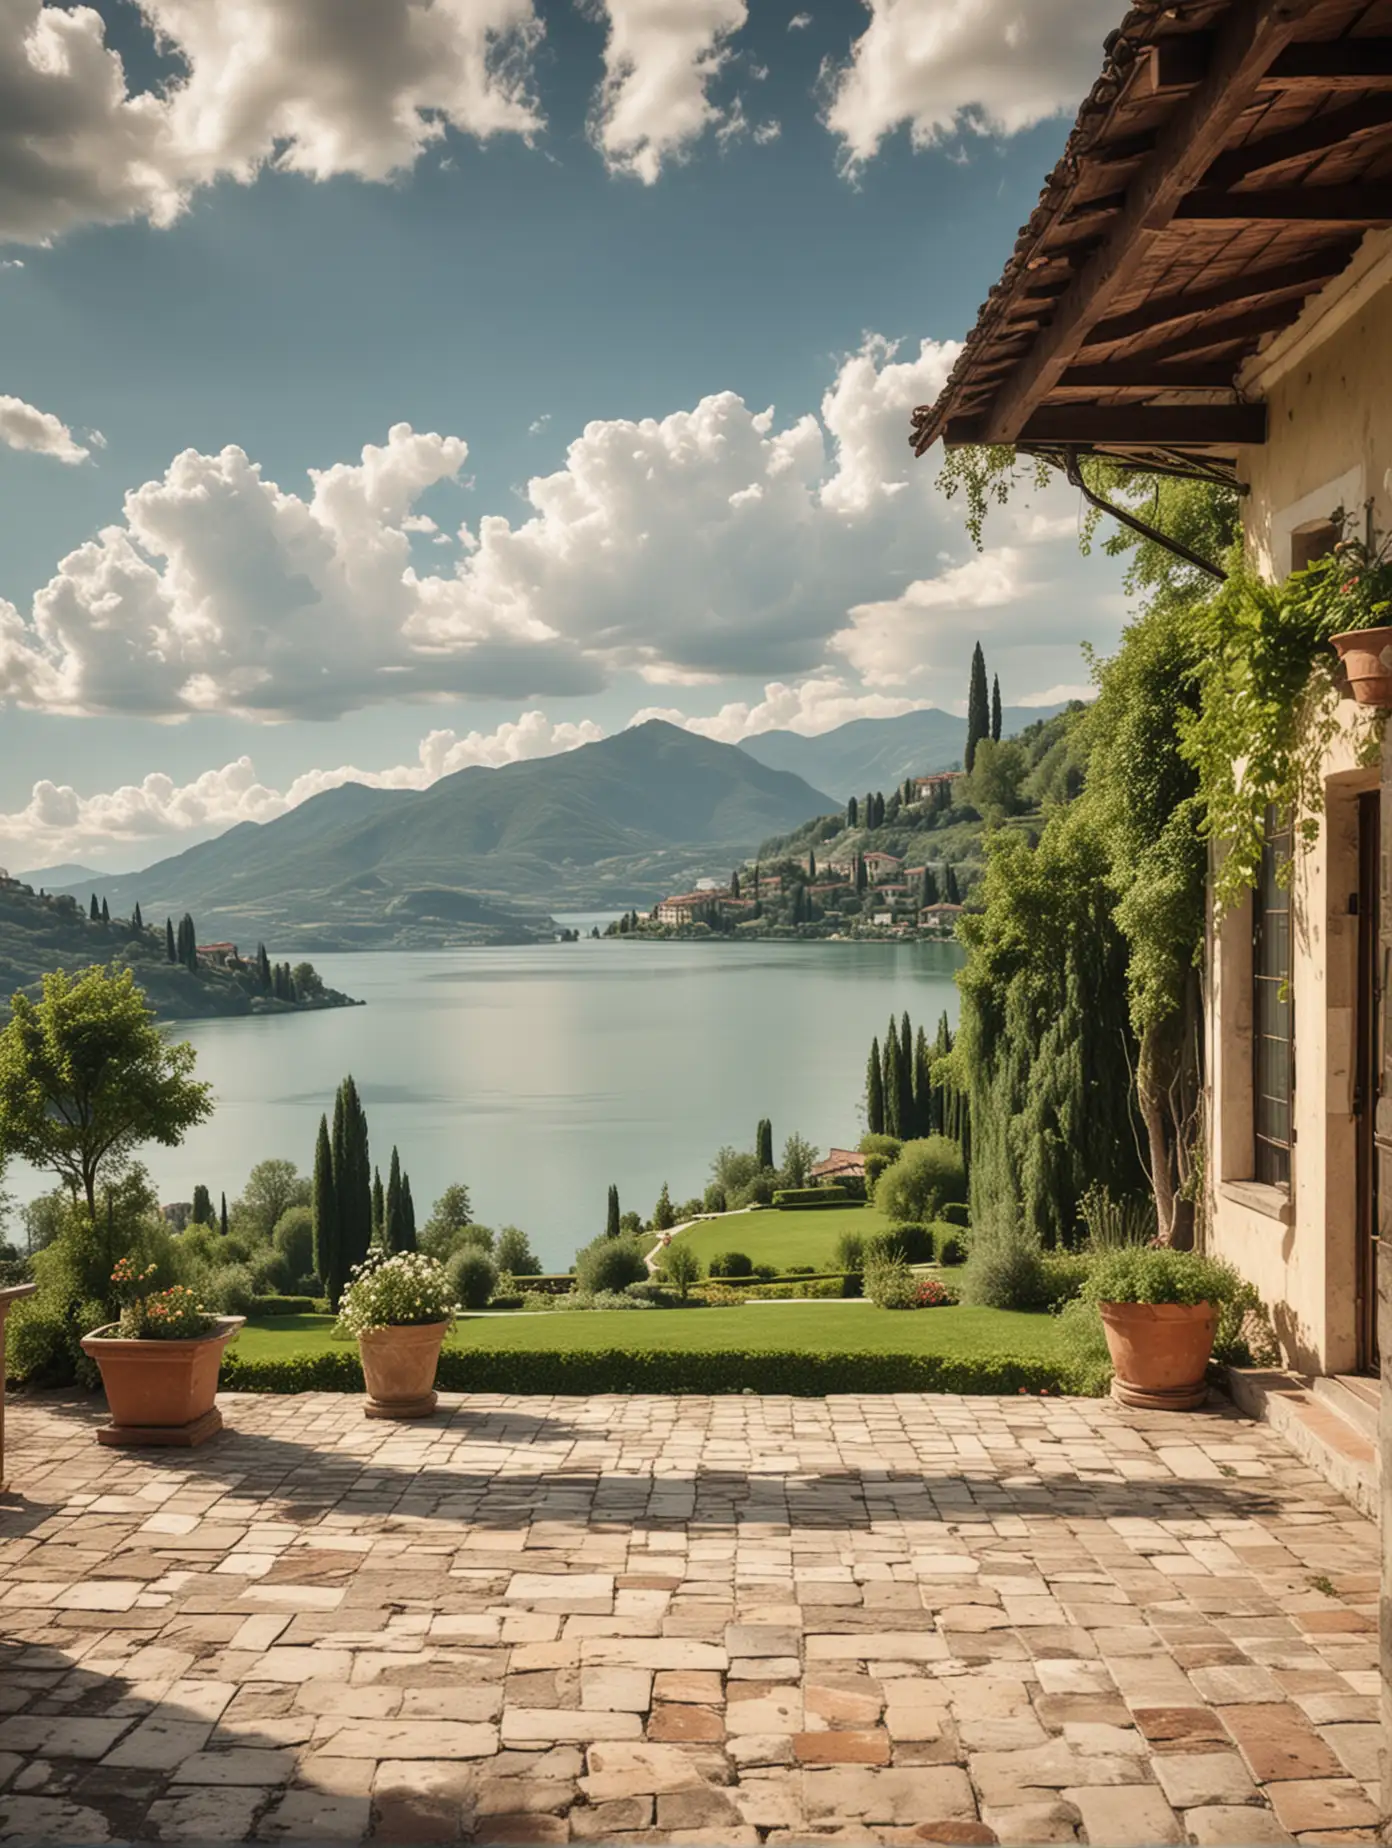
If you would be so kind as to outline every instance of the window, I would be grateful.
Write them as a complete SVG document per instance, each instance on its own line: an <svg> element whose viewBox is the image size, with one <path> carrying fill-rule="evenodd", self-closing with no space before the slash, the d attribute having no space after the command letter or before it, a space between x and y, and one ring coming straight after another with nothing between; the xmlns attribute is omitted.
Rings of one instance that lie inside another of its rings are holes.
<svg viewBox="0 0 1392 1848"><path fill-rule="evenodd" d="M1297 528L1291 533L1291 571L1295 572L1303 570L1332 551L1338 539L1338 527L1332 519L1322 519Z"/></svg>
<svg viewBox="0 0 1392 1848"><path fill-rule="evenodd" d="M1294 1077L1291 983L1291 921L1288 871L1291 855L1290 821L1270 811L1253 908L1254 1050L1255 1054L1254 1099L1255 1179L1287 1188L1290 1182Z"/></svg>

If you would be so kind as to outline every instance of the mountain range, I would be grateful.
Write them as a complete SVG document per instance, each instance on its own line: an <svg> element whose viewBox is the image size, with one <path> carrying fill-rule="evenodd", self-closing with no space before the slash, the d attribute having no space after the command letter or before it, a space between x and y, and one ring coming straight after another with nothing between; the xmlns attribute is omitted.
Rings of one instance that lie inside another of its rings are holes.
<svg viewBox="0 0 1392 1848"><path fill-rule="evenodd" d="M852 793L859 796L869 790L888 791L912 776L961 767L966 739L966 719L940 709L928 708L893 717L852 720L826 733L810 737L786 730L765 732L747 739L738 747L764 765L800 776L817 787L835 792L841 807ZM1002 716L1002 736L1011 736L1037 721L1054 716L1063 706L1005 707Z"/></svg>
<svg viewBox="0 0 1392 1848"><path fill-rule="evenodd" d="M105 898L113 916L127 917L138 900L147 919L192 912L201 940L266 941L272 952L525 940L548 927L552 912L637 906L737 864L763 840L841 804L794 773L764 765L745 752L655 720L562 755L491 768L467 767L420 791L381 789L350 783L312 798L270 823L247 823L136 873L73 882L75 896Z"/></svg>

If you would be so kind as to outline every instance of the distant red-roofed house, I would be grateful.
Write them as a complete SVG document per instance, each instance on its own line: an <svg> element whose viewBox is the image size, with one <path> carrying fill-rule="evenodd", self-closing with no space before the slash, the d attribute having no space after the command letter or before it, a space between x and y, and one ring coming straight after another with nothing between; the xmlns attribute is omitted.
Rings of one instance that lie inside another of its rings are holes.
<svg viewBox="0 0 1392 1848"><path fill-rule="evenodd" d="M843 1179L865 1179L865 1157L857 1151L832 1148L824 1159L813 1166L809 1172L809 1178L815 1181L833 1181Z"/></svg>

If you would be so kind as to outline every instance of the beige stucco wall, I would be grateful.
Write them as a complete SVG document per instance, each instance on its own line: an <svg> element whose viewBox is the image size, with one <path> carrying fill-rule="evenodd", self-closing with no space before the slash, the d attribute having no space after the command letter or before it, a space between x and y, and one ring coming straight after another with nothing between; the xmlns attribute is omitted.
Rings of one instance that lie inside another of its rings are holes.
<svg viewBox="0 0 1392 1848"><path fill-rule="evenodd" d="M1207 964L1210 1080L1209 1239L1212 1250L1236 1263L1270 1305L1288 1363L1307 1371L1344 1372L1357 1365L1356 1314L1354 1051L1357 925L1349 900L1357 890L1357 795L1378 785L1378 770L1357 766L1357 738L1369 721L1366 712L1345 700L1339 708L1340 730L1323 764L1324 809L1315 846L1298 856L1292 883L1294 937L1295 1131L1290 1192L1253 1183L1251 917L1246 909L1210 926ZM1243 473L1251 488L1243 508L1249 557L1265 575L1278 580L1290 571L1292 535L1343 505L1361 520L1363 502L1371 496L1378 526L1392 526L1392 506L1383 480L1392 465L1392 274L1383 278L1384 254L1369 244L1353 279L1308 306L1300 324L1251 368L1243 383L1270 406L1268 443L1247 453Z"/></svg>

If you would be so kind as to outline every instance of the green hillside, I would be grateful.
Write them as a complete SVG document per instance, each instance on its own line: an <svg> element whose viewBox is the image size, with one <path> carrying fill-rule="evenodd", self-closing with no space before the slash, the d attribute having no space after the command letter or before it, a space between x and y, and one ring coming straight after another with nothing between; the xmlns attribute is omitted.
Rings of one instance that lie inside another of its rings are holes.
<svg viewBox="0 0 1392 1848"><path fill-rule="evenodd" d="M124 915L137 902L153 914L188 909L221 935L252 937L274 930L280 940L318 948L528 940L551 933L551 911L643 902L740 858L773 829L789 829L831 806L830 799L795 776L766 768L736 749L655 721L563 755L493 768L469 767L421 791L384 790L349 784L313 799L267 825L247 823L140 873L98 883L96 890Z"/></svg>
<svg viewBox="0 0 1392 1848"><path fill-rule="evenodd" d="M253 969L226 969L202 960L195 971L168 960L162 918L159 928L138 928L125 919L96 920L70 895L42 895L23 882L0 877L0 1001L22 989L36 989L44 974L60 969L71 973L98 964L120 963L130 967L156 1014L169 1020L302 1011L351 1004L350 998L317 983L317 977L303 977L303 990L293 1002L265 991Z"/></svg>

